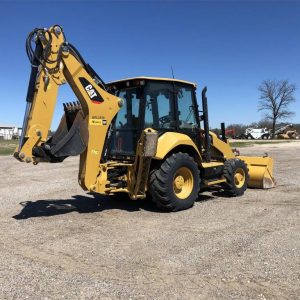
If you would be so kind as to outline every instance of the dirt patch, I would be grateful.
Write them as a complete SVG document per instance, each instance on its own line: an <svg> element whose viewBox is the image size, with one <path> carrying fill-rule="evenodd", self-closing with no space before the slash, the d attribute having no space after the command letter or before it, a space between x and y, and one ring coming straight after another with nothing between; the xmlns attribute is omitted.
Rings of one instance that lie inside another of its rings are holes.
<svg viewBox="0 0 300 300"><path fill-rule="evenodd" d="M283 143L274 145L260 145L241 149L241 155L262 155L266 152L275 159L275 175L278 185L274 190L259 190L249 189L243 197L227 198L217 191L206 192L199 196L199 200L192 209L176 213L161 213L148 201L130 201L122 196L111 198L95 197L82 191L77 183L78 159L68 159L62 164L40 164L36 166L20 163L10 157L0 157L1 168L0 179L0 224L1 228L0 243L0 298L57 299L127 299L212 299L298 299L300 292L300 204L299 200L300 164L300 143Z"/></svg>

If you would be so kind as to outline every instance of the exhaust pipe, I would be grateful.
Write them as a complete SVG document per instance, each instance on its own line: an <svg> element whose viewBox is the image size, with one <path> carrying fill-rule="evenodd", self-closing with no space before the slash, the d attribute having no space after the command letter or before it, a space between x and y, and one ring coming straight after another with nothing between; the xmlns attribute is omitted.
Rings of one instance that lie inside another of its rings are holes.
<svg viewBox="0 0 300 300"><path fill-rule="evenodd" d="M203 118L204 125L205 139L205 150L204 157L207 163L211 161L211 141L209 133L209 126L208 113L207 96L206 98L207 87L204 87L202 91L202 100Z"/></svg>
<svg viewBox="0 0 300 300"><path fill-rule="evenodd" d="M221 133L222 139L224 142L228 142L227 141L225 130L225 124L223 121L221 124Z"/></svg>

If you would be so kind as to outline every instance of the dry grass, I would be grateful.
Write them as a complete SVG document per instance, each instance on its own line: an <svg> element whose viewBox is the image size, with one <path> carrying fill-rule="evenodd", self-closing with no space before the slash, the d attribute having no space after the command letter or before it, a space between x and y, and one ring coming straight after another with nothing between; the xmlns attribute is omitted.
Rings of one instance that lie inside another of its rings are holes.
<svg viewBox="0 0 300 300"><path fill-rule="evenodd" d="M17 140L0 140L0 155L12 155L16 147L17 146L19 141Z"/></svg>

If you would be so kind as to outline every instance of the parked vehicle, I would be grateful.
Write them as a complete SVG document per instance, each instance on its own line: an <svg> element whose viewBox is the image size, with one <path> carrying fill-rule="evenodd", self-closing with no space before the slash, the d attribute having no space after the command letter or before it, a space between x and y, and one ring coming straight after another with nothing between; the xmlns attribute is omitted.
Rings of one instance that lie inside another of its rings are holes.
<svg viewBox="0 0 300 300"><path fill-rule="evenodd" d="M295 129L293 124L290 124L283 126L279 128L276 130L275 131L274 137L278 139L299 139L299 135L297 131Z"/></svg>
<svg viewBox="0 0 300 300"><path fill-rule="evenodd" d="M245 131L245 137L248 139L269 139L271 134L270 135L270 130L269 130L266 128L247 128Z"/></svg>

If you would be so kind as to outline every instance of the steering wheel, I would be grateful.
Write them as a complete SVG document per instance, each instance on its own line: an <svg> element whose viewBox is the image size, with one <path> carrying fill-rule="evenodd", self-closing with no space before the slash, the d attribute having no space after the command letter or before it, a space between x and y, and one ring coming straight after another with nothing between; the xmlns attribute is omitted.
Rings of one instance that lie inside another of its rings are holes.
<svg viewBox="0 0 300 300"><path fill-rule="evenodd" d="M166 116L163 116L159 118L159 122L164 125L164 124L172 122L171 121L171 119L169 115L164 115Z"/></svg>

